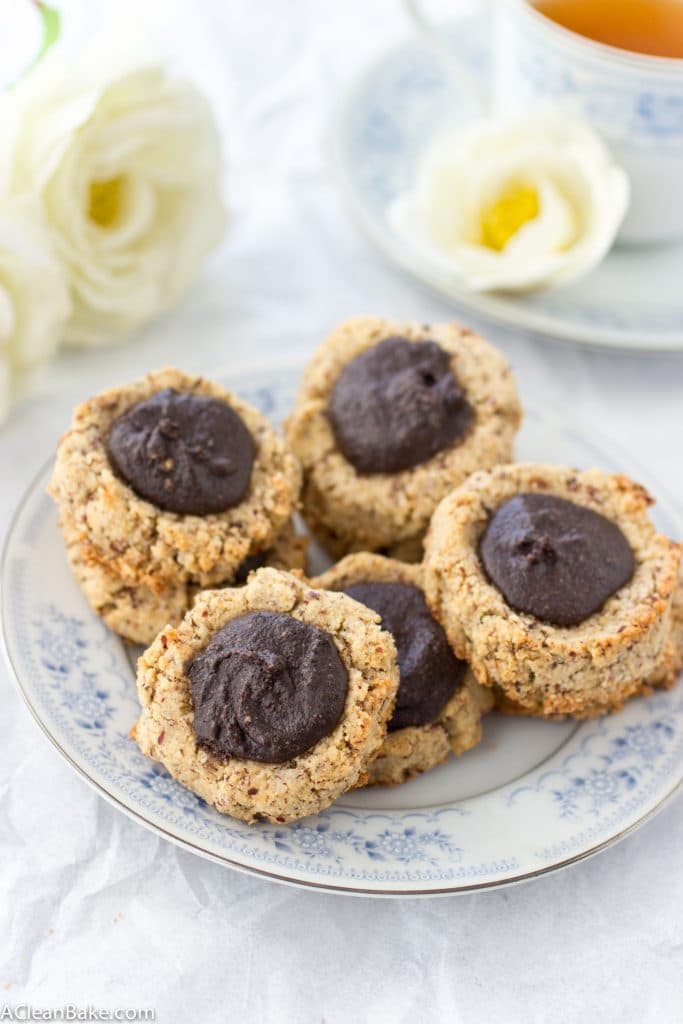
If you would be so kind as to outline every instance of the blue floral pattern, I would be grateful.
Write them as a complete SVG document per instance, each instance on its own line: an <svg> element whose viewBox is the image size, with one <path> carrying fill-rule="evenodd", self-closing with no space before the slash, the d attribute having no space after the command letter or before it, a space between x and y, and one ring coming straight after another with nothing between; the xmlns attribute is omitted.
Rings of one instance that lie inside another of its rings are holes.
<svg viewBox="0 0 683 1024"><path fill-rule="evenodd" d="M673 90L667 80L656 72L638 71L640 92L634 92L632 74L623 78L587 55L565 54L563 62L559 65L543 34L510 22L507 27L511 35L509 43L518 52L518 67L521 84L526 87L529 100L541 94L551 101L576 101L608 138L617 141L628 140L628 145L648 147L664 143L670 147L683 147L683 96L679 89Z"/></svg>
<svg viewBox="0 0 683 1024"><path fill-rule="evenodd" d="M54 743L101 791L157 831L222 862L306 883L366 891L441 891L497 884L547 869L569 858L579 857L631 827L667 798L683 778L683 695L674 691L629 704L620 715L581 725L558 752L518 781L461 802L452 801L404 810L376 810L339 803L318 816L287 826L247 825L222 816L168 776L163 768L143 756L128 734L138 712L132 653L90 612L69 574L53 507L44 494L45 474L36 483L13 529L8 545L4 578L3 602L6 648L30 708ZM298 371L264 374L240 383L239 392L280 420L292 403ZM577 461L594 461L589 445L579 449L568 432L552 444L573 443ZM533 414L530 418L539 437L554 437L551 422ZM658 525L675 534L676 522L665 519Z"/></svg>
<svg viewBox="0 0 683 1024"><path fill-rule="evenodd" d="M665 715L626 726L625 731L611 737L610 719L598 724L582 741L579 753L571 753L559 768L543 773L532 785L526 784L513 790L507 798L510 805L529 792L547 795L563 819L598 818L623 803L626 797L657 774L659 763L666 758L679 742L676 713L683 713L683 698L674 698L674 710ZM662 698L656 698L644 705L646 712L652 714L660 709ZM672 698L664 698L668 707Z"/></svg>
<svg viewBox="0 0 683 1024"><path fill-rule="evenodd" d="M299 823L274 831L274 841L277 848L290 853L296 851L308 857L315 858L319 857L330 858L341 864L342 858L335 848L339 845L343 848L350 847L357 853L378 862L421 863L438 865L439 861L436 853L444 854L452 861L457 861L463 851L453 843L449 835L438 829L431 831L421 831L414 826L401 829L384 828L371 840L351 828L339 831L332 828L327 821L315 824Z"/></svg>

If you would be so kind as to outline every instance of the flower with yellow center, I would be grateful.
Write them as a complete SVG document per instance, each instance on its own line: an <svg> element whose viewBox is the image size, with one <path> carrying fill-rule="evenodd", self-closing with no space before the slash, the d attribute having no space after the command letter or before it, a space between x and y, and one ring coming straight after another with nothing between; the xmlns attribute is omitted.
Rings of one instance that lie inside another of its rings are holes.
<svg viewBox="0 0 683 1024"><path fill-rule="evenodd" d="M392 224L421 259L474 290L529 290L571 281L588 272L604 257L615 237L628 205L629 187L625 173L614 164L604 144L586 123L561 112L547 112L512 121L486 122L460 137L447 136L437 139L420 158L415 188L397 199L389 213Z"/></svg>
<svg viewBox="0 0 683 1024"><path fill-rule="evenodd" d="M0 98L0 174L10 194L31 194L39 199L56 251L69 282L74 309L66 330L66 341L74 345L94 345L125 337L171 305L196 277L207 254L221 240L226 218L220 192L221 162L218 134L207 102L191 83L171 77L162 64L140 62L115 48L115 39L97 38L74 62L56 46L11 90Z"/></svg>

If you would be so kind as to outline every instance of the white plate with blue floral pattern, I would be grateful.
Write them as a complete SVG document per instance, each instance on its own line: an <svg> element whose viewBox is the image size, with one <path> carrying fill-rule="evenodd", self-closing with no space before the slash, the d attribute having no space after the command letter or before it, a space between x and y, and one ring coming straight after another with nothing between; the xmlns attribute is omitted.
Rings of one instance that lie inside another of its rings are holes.
<svg viewBox="0 0 683 1024"><path fill-rule="evenodd" d="M597 269L570 286L523 296L486 295L467 291L456 278L439 272L408 247L388 222L387 211L397 196L413 185L418 155L434 134L448 128L458 131L472 117L472 107L425 44L416 36L386 53L358 79L344 101L334 129L333 153L336 176L348 205L363 231L388 259L459 306L510 326L576 342L627 349L662 351L683 350L683 305L679 283L683 277L683 244L654 247L615 247ZM484 91L490 63L490 27L486 18L479 15L456 22L450 43L462 62ZM571 93L572 82L562 82L555 76L547 85L548 96L562 101Z"/></svg>
<svg viewBox="0 0 683 1024"><path fill-rule="evenodd" d="M65 759L109 801L158 834L215 861L281 881L343 892L377 895L416 895L465 891L513 883L574 863L618 840L662 806L683 780L683 688L632 701L622 713L598 721L554 723L488 715L483 740L477 749L401 787L351 792L322 814L289 826L247 825L220 815L169 777L162 767L143 756L128 735L138 711L134 674L135 650L126 646L90 610L69 571L53 505L45 493L50 466L37 477L16 514L5 549L2 574L3 635L7 656L21 693L39 725ZM628 466L611 451L550 416L529 411L519 439L518 457L623 472ZM298 367L258 373L230 380L231 387L277 422L291 409L299 375ZM654 513L660 528L672 536L682 536L676 513L657 486L644 479L659 499Z"/></svg>

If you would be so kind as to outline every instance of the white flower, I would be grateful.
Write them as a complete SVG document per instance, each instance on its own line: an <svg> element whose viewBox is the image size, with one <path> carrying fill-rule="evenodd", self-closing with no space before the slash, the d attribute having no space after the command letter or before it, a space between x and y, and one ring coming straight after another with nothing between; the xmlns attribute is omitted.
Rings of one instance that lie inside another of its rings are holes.
<svg viewBox="0 0 683 1024"><path fill-rule="evenodd" d="M612 244L628 205L629 185L625 172L614 164L603 142L586 123L564 112L547 112L507 122L485 122L464 135L439 137L421 157L414 191L398 199L389 212L392 224L434 268L460 280L472 290L527 290L568 282L584 274L600 262Z"/></svg>
<svg viewBox="0 0 683 1024"><path fill-rule="evenodd" d="M71 309L67 285L60 266L50 249L49 237L43 229L36 211L27 200L8 202L0 208L0 422L4 419L28 371L52 356L61 341L65 324Z"/></svg>
<svg viewBox="0 0 683 1024"><path fill-rule="evenodd" d="M78 345L99 344L124 331L138 327L170 305L192 281L209 251L219 242L224 229L225 215L219 192L220 152L215 124L206 101L192 84L170 78L161 65L130 66L106 53L87 49L79 60L54 50L3 99L0 157L5 163L6 186L12 193L38 195L58 253L69 279L74 306L66 341Z"/></svg>

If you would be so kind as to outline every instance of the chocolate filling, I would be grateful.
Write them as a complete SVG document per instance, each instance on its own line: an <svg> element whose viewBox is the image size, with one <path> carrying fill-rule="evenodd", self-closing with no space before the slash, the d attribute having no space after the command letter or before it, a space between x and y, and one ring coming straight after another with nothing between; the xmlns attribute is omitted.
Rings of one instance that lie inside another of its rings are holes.
<svg viewBox="0 0 683 1024"><path fill-rule="evenodd" d="M237 568L234 579L229 585L234 586L246 583L248 577L251 572L266 565L272 554L271 548L266 550L257 552L244 559Z"/></svg>
<svg viewBox="0 0 683 1024"><path fill-rule="evenodd" d="M268 763L281 763L302 754L334 730L343 713L348 685L347 672L331 636L321 629L280 613L254 611L232 620L214 634L205 648L188 662L185 670L190 680L194 714L194 729L198 743L219 758L247 758Z"/></svg>
<svg viewBox="0 0 683 1024"><path fill-rule="evenodd" d="M251 435L239 415L225 402L208 397L178 392L171 388L162 390L128 409L113 422L108 439L108 456L114 469L138 495L162 509L180 514L201 515L221 512L236 505L244 498L249 486L255 454L255 445Z"/></svg>
<svg viewBox="0 0 683 1024"><path fill-rule="evenodd" d="M393 473L408 469L425 462L438 452L461 440L473 422L473 411L451 369L449 354L433 341L412 342L399 337L389 337L356 357L341 372L333 387L329 404L329 415L338 448L360 474Z"/></svg>
<svg viewBox="0 0 683 1024"><path fill-rule="evenodd" d="M426 604L422 591L413 585L400 582L361 582L348 587L344 593L379 613L383 627L393 635L397 650L400 678L394 713L388 727L389 731L429 724L437 718L447 702L462 685L467 665L453 654L443 630L433 617Z"/></svg>
<svg viewBox="0 0 683 1024"><path fill-rule="evenodd" d="M633 553L621 530L613 522L596 512L556 496L536 493L522 493L504 502L493 514L480 543L480 556L488 578L501 591L510 607L557 626L576 626L601 609L609 597L632 578L635 567Z"/></svg>

